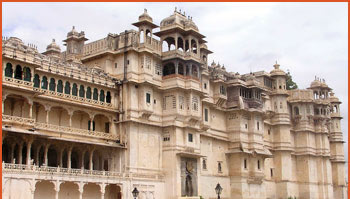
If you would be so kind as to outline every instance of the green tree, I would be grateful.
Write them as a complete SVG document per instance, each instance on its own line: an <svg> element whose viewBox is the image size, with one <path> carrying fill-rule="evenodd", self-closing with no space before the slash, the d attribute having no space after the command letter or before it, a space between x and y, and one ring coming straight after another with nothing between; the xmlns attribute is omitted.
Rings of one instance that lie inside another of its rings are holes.
<svg viewBox="0 0 350 199"><path fill-rule="evenodd" d="M289 70L287 70L286 79L286 84L287 90L291 90L299 88L298 87L298 86L292 79L292 77Z"/></svg>

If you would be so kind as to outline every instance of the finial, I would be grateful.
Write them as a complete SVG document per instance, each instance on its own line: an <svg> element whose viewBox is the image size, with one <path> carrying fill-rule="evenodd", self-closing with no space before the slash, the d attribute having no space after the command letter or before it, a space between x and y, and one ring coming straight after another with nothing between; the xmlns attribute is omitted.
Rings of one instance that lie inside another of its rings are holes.
<svg viewBox="0 0 350 199"><path fill-rule="evenodd" d="M275 69L279 69L279 65L280 66L277 62L277 60L274 66Z"/></svg>
<svg viewBox="0 0 350 199"><path fill-rule="evenodd" d="M75 26L73 26L72 29L75 30Z"/></svg>
<svg viewBox="0 0 350 199"><path fill-rule="evenodd" d="M52 39L53 44L55 41L55 39Z"/></svg>
<svg viewBox="0 0 350 199"><path fill-rule="evenodd" d="M177 7L175 7L175 12L177 12Z"/></svg>
<svg viewBox="0 0 350 199"><path fill-rule="evenodd" d="M147 9L145 7L144 9L144 13L147 13Z"/></svg>

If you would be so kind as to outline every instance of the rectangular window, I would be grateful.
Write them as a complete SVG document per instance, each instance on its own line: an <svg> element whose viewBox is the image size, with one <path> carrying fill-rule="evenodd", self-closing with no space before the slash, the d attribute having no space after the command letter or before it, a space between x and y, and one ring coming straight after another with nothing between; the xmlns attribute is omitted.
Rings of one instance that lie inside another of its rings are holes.
<svg viewBox="0 0 350 199"><path fill-rule="evenodd" d="M247 169L247 159L244 159L244 169Z"/></svg>
<svg viewBox="0 0 350 199"><path fill-rule="evenodd" d="M115 63L115 68L117 68L117 63Z"/></svg>
<svg viewBox="0 0 350 199"><path fill-rule="evenodd" d="M271 177L273 177L273 168L271 168L270 171Z"/></svg>
<svg viewBox="0 0 350 199"><path fill-rule="evenodd" d="M193 142L193 134L189 133L188 136L188 140L189 142Z"/></svg>
<svg viewBox="0 0 350 199"><path fill-rule="evenodd" d="M111 123L107 122L105 124L105 133L109 133L110 131L110 124Z"/></svg>
<svg viewBox="0 0 350 199"><path fill-rule="evenodd" d="M130 63L129 59L128 61L127 59L127 65L131 64Z"/></svg>
<svg viewBox="0 0 350 199"><path fill-rule="evenodd" d="M257 163L258 170L260 170L260 160L258 160Z"/></svg>
<svg viewBox="0 0 350 199"><path fill-rule="evenodd" d="M146 103L151 103L151 94L150 93L146 93Z"/></svg>
<svg viewBox="0 0 350 199"><path fill-rule="evenodd" d="M221 173L222 173L222 163L220 162L218 162L218 172Z"/></svg>
<svg viewBox="0 0 350 199"><path fill-rule="evenodd" d="M206 122L208 122L208 109L205 108L204 111L204 117Z"/></svg>
<svg viewBox="0 0 350 199"><path fill-rule="evenodd" d="M257 130L259 130L259 122L257 122Z"/></svg>

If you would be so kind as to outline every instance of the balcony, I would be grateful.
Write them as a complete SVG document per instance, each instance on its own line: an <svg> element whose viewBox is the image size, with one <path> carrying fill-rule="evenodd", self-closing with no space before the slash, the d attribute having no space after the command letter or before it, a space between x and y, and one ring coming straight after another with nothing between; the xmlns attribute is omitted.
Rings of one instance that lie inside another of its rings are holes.
<svg viewBox="0 0 350 199"><path fill-rule="evenodd" d="M262 101L260 99L252 98L245 98L243 99L246 104L247 104L248 108L256 108L254 109L262 108Z"/></svg>
<svg viewBox="0 0 350 199"><path fill-rule="evenodd" d="M219 93L215 93L217 94L214 94L214 101L216 105L220 107L221 106L227 101L227 96L223 94Z"/></svg>

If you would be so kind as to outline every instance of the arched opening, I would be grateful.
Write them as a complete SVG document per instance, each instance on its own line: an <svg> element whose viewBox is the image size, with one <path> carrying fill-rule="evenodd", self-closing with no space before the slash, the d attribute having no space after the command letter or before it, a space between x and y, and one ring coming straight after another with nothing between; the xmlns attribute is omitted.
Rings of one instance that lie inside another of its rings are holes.
<svg viewBox="0 0 350 199"><path fill-rule="evenodd" d="M104 90L100 90L100 100L101 102L105 102L105 97Z"/></svg>
<svg viewBox="0 0 350 199"><path fill-rule="evenodd" d="M171 50L175 50L175 39L172 37L168 37L163 40L163 52L169 51ZM165 46L164 45L164 41L165 41L167 45ZM164 49L164 47L166 47L166 49Z"/></svg>
<svg viewBox="0 0 350 199"><path fill-rule="evenodd" d="M178 41L177 42L178 48L177 49L183 52L184 50L184 43L182 38L180 37L178 37Z"/></svg>
<svg viewBox="0 0 350 199"><path fill-rule="evenodd" d="M140 36L140 43L144 43L144 30L141 30L140 33L139 38Z"/></svg>
<svg viewBox="0 0 350 199"><path fill-rule="evenodd" d="M7 115L19 117L29 118L30 107L26 98L23 97L18 95L14 95L10 94L12 95L7 96L4 102L4 115Z"/></svg>
<svg viewBox="0 0 350 199"><path fill-rule="evenodd" d="M59 93L63 93L63 84L62 80L58 80L57 88L57 92Z"/></svg>
<svg viewBox="0 0 350 199"><path fill-rule="evenodd" d="M74 199L79 198L79 186L76 184L72 182L65 182L60 185L59 198L62 199Z"/></svg>
<svg viewBox="0 0 350 199"><path fill-rule="evenodd" d="M108 199L121 199L121 188L115 184L110 184L106 186L105 191L105 198Z"/></svg>
<svg viewBox="0 0 350 199"><path fill-rule="evenodd" d="M79 92L79 97L84 98L85 96L85 90L83 85L80 85Z"/></svg>
<svg viewBox="0 0 350 199"><path fill-rule="evenodd" d="M100 153L98 151L94 151L93 156L93 160L92 158L93 162L93 170L101 170L102 159Z"/></svg>
<svg viewBox="0 0 350 199"><path fill-rule="evenodd" d="M111 95L110 91L107 91L106 97L106 101L107 103L111 103Z"/></svg>
<svg viewBox="0 0 350 199"><path fill-rule="evenodd" d="M5 72L5 77L10 77L11 79L13 75L13 71L12 64L11 63L7 63L6 65Z"/></svg>
<svg viewBox="0 0 350 199"><path fill-rule="evenodd" d="M56 149L52 146L50 146L48 150L47 156L48 160L48 166L51 167L57 167L58 165L58 155Z"/></svg>
<svg viewBox="0 0 350 199"><path fill-rule="evenodd" d="M146 31L146 43L149 43L150 45L152 37L151 35L151 32L148 28Z"/></svg>
<svg viewBox="0 0 350 199"><path fill-rule="evenodd" d="M22 67L19 65L17 65L15 71L15 79L23 80L22 79Z"/></svg>
<svg viewBox="0 0 350 199"><path fill-rule="evenodd" d="M38 74L35 74L34 77L34 81L33 79L34 86L35 88L39 88L40 86L40 78Z"/></svg>
<svg viewBox="0 0 350 199"><path fill-rule="evenodd" d="M86 96L87 99L91 99L91 88L89 87L87 87Z"/></svg>
<svg viewBox="0 0 350 199"><path fill-rule="evenodd" d="M170 74L175 74L175 67L174 63L170 62L171 63L167 63L163 68L163 76L172 75Z"/></svg>
<svg viewBox="0 0 350 199"><path fill-rule="evenodd" d="M197 54L197 43L193 38L191 41L191 50L192 52Z"/></svg>
<svg viewBox="0 0 350 199"><path fill-rule="evenodd" d="M73 83L72 91L72 95L75 96L77 96L78 92L77 85L76 83Z"/></svg>
<svg viewBox="0 0 350 199"><path fill-rule="evenodd" d="M41 88L47 90L48 84L47 78L48 77L44 76L42 78L41 84Z"/></svg>
<svg viewBox="0 0 350 199"><path fill-rule="evenodd" d="M88 170L89 168L89 159L90 161L89 157L90 159L89 155L90 157L90 152L89 151L85 151L83 158L84 156L84 169Z"/></svg>
<svg viewBox="0 0 350 199"><path fill-rule="evenodd" d="M204 55L203 54L202 59L206 64L207 60L207 57L208 56Z"/></svg>
<svg viewBox="0 0 350 199"><path fill-rule="evenodd" d="M182 63L179 63L178 66L178 74L183 75L184 75L184 67Z"/></svg>
<svg viewBox="0 0 350 199"><path fill-rule="evenodd" d="M55 91L56 86L55 79L54 78L50 78L49 89L51 91Z"/></svg>
<svg viewBox="0 0 350 199"><path fill-rule="evenodd" d="M84 185L84 187L83 196L81 196L85 199L94 199L101 198L100 190L100 186L94 183L88 183Z"/></svg>
<svg viewBox="0 0 350 199"><path fill-rule="evenodd" d="M51 109L49 113L49 123L55 125L60 126L64 126L68 127L69 125L70 116L69 116L68 112L65 108L57 106L58 107L51 107Z"/></svg>
<svg viewBox="0 0 350 199"><path fill-rule="evenodd" d="M71 154L71 168L75 169L79 169L79 155L76 149L74 147Z"/></svg>
<svg viewBox="0 0 350 199"><path fill-rule="evenodd" d="M10 146L9 141L6 137L3 141L2 146L2 161L6 163L11 163L11 144Z"/></svg>
<svg viewBox="0 0 350 199"><path fill-rule="evenodd" d="M23 143L23 147L21 152L22 154L22 160L21 164L26 164L27 154L27 147L26 143Z"/></svg>
<svg viewBox="0 0 350 199"><path fill-rule="evenodd" d="M110 124L109 119L105 116L101 114L97 114L97 116L96 114L94 118L95 126L95 130L101 132L109 133L110 131Z"/></svg>
<svg viewBox="0 0 350 199"><path fill-rule="evenodd" d="M70 82L67 81L65 84L65 94L70 95L71 87L70 86Z"/></svg>
<svg viewBox="0 0 350 199"><path fill-rule="evenodd" d="M72 118L72 127L75 128L83 129L87 130L89 129L89 125L90 117L86 112L82 111L74 111Z"/></svg>
<svg viewBox="0 0 350 199"><path fill-rule="evenodd" d="M44 154L44 146L40 146L38 150L38 166L42 166L44 163L44 157L45 159Z"/></svg>
<svg viewBox="0 0 350 199"><path fill-rule="evenodd" d="M67 162L68 164L68 156L66 148L64 151L63 149L62 156L62 163L61 164L63 168L67 168L68 166Z"/></svg>
<svg viewBox="0 0 350 199"><path fill-rule="evenodd" d="M298 107L294 107L294 113L295 115L299 115L299 108Z"/></svg>
<svg viewBox="0 0 350 199"><path fill-rule="evenodd" d="M39 123L46 123L46 111L44 106L36 102L34 102L33 105L33 118L35 118L35 121Z"/></svg>
<svg viewBox="0 0 350 199"><path fill-rule="evenodd" d="M98 92L97 88L94 88L93 93L93 100L96 100L97 102L98 98Z"/></svg>
<svg viewBox="0 0 350 199"><path fill-rule="evenodd" d="M31 71L29 67L24 67L24 81L30 82L31 80Z"/></svg>
<svg viewBox="0 0 350 199"><path fill-rule="evenodd" d="M55 195L54 184L52 182L43 180L45 181L40 181L36 183L35 187L34 198L37 199L55 199Z"/></svg>

